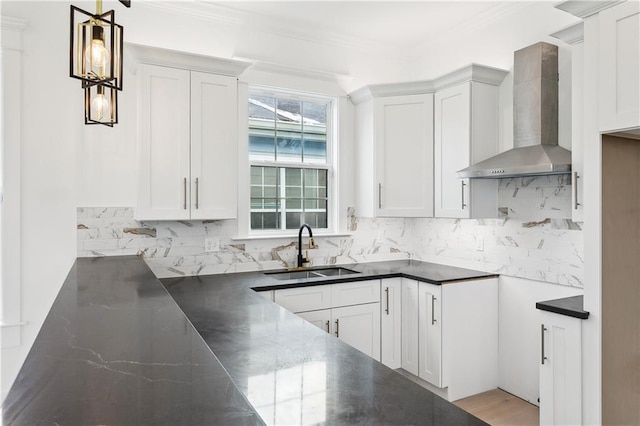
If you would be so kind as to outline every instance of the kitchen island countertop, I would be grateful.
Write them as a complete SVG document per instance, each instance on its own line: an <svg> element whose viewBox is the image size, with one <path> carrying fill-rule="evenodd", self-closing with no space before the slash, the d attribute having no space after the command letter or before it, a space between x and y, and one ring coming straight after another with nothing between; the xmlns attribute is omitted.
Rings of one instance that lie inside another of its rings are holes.
<svg viewBox="0 0 640 426"><path fill-rule="evenodd" d="M60 424L299 424L441 424L480 425L485 423L259 295L253 290L306 284L292 281L280 282L259 272L166 279L162 285L153 275L142 259L134 256L78 259L62 287L22 368L3 405L3 424L55 423ZM440 283L495 275L434 265L430 276L428 263L398 261L346 266L360 272L359 279L403 276ZM334 278L322 282L339 282Z"/></svg>

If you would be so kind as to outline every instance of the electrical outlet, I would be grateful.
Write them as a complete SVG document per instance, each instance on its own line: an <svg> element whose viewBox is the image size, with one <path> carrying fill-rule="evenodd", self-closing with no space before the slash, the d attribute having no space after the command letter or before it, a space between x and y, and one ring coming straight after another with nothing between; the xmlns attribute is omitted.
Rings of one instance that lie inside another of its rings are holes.
<svg viewBox="0 0 640 426"><path fill-rule="evenodd" d="M482 236L478 236L477 238L476 236L476 251L483 251L484 249L484 240Z"/></svg>
<svg viewBox="0 0 640 426"><path fill-rule="evenodd" d="M205 252L209 253L210 252L219 252L220 250L220 241L218 237L214 237L210 238L206 238L205 241Z"/></svg>

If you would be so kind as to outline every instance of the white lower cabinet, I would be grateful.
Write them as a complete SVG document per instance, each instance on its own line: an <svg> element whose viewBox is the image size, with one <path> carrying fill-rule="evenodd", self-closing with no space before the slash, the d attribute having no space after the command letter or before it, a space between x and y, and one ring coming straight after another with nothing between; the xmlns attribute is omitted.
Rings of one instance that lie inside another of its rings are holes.
<svg viewBox="0 0 640 426"><path fill-rule="evenodd" d="M311 286L279 290L275 290L275 302L316 326L335 336L374 359L380 362L381 334L380 305L380 280L368 280L349 283Z"/></svg>
<svg viewBox="0 0 640 426"><path fill-rule="evenodd" d="M497 388L498 378L498 279L494 278L448 283L437 285L402 278L403 301L410 303L410 309L405 315L405 307L403 303L403 338L402 347L411 350L408 354L402 353L403 368L430 383L441 388L447 388L447 398L452 401ZM417 316L414 311L414 303L417 299ZM417 369L414 364L417 356ZM417 343L418 350L413 349Z"/></svg>
<svg viewBox="0 0 640 426"><path fill-rule="evenodd" d="M402 304L401 325L402 329L401 346L401 368L415 376L419 375L418 363L419 355L419 336L418 327L419 323L418 316L418 291L419 283L413 280L402 278L401 296Z"/></svg>
<svg viewBox="0 0 640 426"><path fill-rule="evenodd" d="M380 341L381 337L380 328L380 303L369 303L322 310L318 311L300 312L296 314L317 327L335 336L346 343L374 359L380 362Z"/></svg>
<svg viewBox="0 0 640 426"><path fill-rule="evenodd" d="M548 312L541 312L540 383L540 425L577 425L582 424L582 408L581 399L582 395L581 366L581 319L570 317Z"/></svg>
<svg viewBox="0 0 640 426"><path fill-rule="evenodd" d="M402 278L390 278L381 280L381 301L380 305L381 327L381 362L390 368L394 369L401 368L402 364L402 347L401 343L402 339L402 299L401 294L402 282Z"/></svg>
<svg viewBox="0 0 640 426"><path fill-rule="evenodd" d="M420 282L418 289L418 315L419 321L418 325L419 359L419 377L438 387L444 387L442 381L442 321L441 300L442 286Z"/></svg>

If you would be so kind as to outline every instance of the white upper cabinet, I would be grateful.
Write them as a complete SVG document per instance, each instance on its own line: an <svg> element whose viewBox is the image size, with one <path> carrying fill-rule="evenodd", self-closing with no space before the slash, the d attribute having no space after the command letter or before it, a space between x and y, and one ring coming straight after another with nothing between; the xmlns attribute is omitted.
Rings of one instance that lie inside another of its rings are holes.
<svg viewBox="0 0 640 426"><path fill-rule="evenodd" d="M438 91L435 96L435 136L434 140L435 152L434 201L435 217L466 218L497 217L497 179L458 179L455 172L498 153L499 135L499 89L497 85L470 81L464 83Z"/></svg>
<svg viewBox="0 0 640 426"><path fill-rule="evenodd" d="M137 64L138 94L138 186L135 218L141 220L228 219L237 217L237 81L236 76L250 64L195 55L129 44L127 48Z"/></svg>
<svg viewBox="0 0 640 426"><path fill-rule="evenodd" d="M192 182L191 219L212 219L235 218L237 214L237 183L233 177L237 175L237 95L236 78L232 77L191 71L191 174Z"/></svg>
<svg viewBox="0 0 640 426"><path fill-rule="evenodd" d="M139 130L138 153L139 162L138 177L138 200L136 208L136 219L189 219L190 215L189 181L190 175L189 165L190 159L190 73L186 70L145 65L140 65L138 69L139 105Z"/></svg>
<svg viewBox="0 0 640 426"><path fill-rule="evenodd" d="M582 222L584 208L583 193L584 183L583 162L584 115L585 95L588 99L590 93L585 88L584 72L585 68L584 35L584 22L579 23L551 35L571 45L571 131L572 183L572 220L576 222Z"/></svg>
<svg viewBox="0 0 640 426"><path fill-rule="evenodd" d="M397 96L374 97L369 92L369 98L356 106L356 134L358 145L358 165L357 169L358 195L358 214L367 217L433 217L433 94L416 94Z"/></svg>
<svg viewBox="0 0 640 426"><path fill-rule="evenodd" d="M600 131L605 132L619 131L640 127L640 3L636 1L629 1L604 10L599 13L599 113Z"/></svg>
<svg viewBox="0 0 640 426"><path fill-rule="evenodd" d="M374 115L375 127L376 173L378 190L376 216L383 217L433 217L433 95L428 94L380 98L375 100Z"/></svg>

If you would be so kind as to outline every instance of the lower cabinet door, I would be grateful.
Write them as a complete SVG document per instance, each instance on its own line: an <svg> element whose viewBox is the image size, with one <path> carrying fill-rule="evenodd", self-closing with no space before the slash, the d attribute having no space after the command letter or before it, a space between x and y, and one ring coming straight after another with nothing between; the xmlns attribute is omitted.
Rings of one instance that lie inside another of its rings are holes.
<svg viewBox="0 0 640 426"><path fill-rule="evenodd" d="M581 374L581 320L576 318L541 311L541 317L540 378L540 425L578 425L582 423L581 406L582 387Z"/></svg>
<svg viewBox="0 0 640 426"><path fill-rule="evenodd" d="M418 289L419 339L419 377L438 387L442 387L442 336L441 293L441 286L421 282Z"/></svg>
<svg viewBox="0 0 640 426"><path fill-rule="evenodd" d="M369 304L357 305L332 309L332 330L335 336L374 359L380 362L380 303L371 303Z"/></svg>
<svg viewBox="0 0 640 426"><path fill-rule="evenodd" d="M401 367L401 332L402 328L401 319L402 306L401 299L401 290L402 278L389 278L381 280L381 301L380 305L381 311L381 362L390 368L396 369Z"/></svg>
<svg viewBox="0 0 640 426"><path fill-rule="evenodd" d="M309 322L313 325L323 330L328 333L332 332L331 331L331 310L329 309L314 311L297 313L298 316L304 319Z"/></svg>
<svg viewBox="0 0 640 426"><path fill-rule="evenodd" d="M402 308L401 319L401 368L417 377L419 373L419 352L418 311L418 281L402 278L401 299Z"/></svg>

